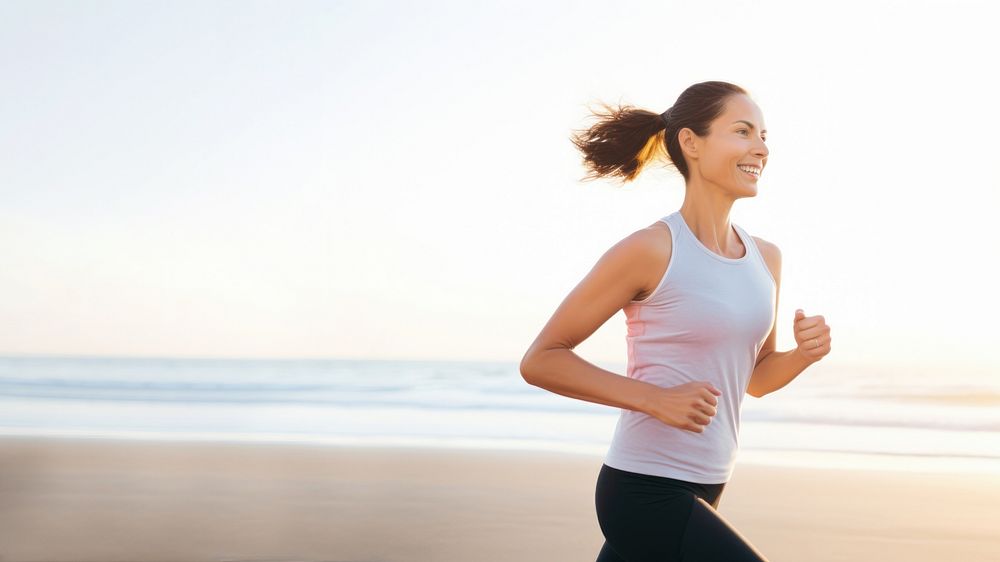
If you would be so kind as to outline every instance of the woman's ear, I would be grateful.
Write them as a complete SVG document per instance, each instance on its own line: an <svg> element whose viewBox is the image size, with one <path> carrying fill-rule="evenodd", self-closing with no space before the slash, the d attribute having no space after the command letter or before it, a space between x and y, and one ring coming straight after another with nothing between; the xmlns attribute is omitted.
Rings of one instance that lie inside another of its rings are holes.
<svg viewBox="0 0 1000 562"><path fill-rule="evenodd" d="M698 138L690 128L682 128L678 133L678 141L684 155L693 160L698 159Z"/></svg>

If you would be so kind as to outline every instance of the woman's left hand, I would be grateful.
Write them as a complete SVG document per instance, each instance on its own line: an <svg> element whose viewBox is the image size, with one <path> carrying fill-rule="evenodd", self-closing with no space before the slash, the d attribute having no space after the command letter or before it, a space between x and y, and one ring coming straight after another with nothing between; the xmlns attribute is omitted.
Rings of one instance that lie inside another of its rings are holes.
<svg viewBox="0 0 1000 562"><path fill-rule="evenodd" d="M796 351L808 359L810 363L818 361L831 351L831 342L830 329L822 315L806 317L802 309L797 309L793 326L794 337L797 343Z"/></svg>

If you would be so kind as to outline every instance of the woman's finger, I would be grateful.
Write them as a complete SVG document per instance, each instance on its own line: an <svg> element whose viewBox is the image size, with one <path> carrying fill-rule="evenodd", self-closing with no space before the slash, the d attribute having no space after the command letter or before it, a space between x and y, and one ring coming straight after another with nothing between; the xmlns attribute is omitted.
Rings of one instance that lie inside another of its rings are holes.
<svg viewBox="0 0 1000 562"><path fill-rule="evenodd" d="M825 325L813 328L796 332L796 337L797 341L801 341L827 335L830 331L829 326Z"/></svg>

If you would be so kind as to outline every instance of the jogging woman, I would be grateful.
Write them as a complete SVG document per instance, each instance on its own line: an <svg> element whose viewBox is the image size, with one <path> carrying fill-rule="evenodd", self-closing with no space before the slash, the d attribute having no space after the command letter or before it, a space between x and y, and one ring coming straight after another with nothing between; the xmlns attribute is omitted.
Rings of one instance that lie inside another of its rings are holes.
<svg viewBox="0 0 1000 562"><path fill-rule="evenodd" d="M614 244L560 305L525 354L519 369L528 383L565 396L621 408L614 435L597 478L595 500L598 522L606 540L597 562L684 561L760 561L766 558L716 511L723 489L732 475L737 452L741 405L745 392L759 398L781 388L831 351L830 329L822 316L806 316L799 308L792 323L797 348L783 352L775 351L781 255L777 245L753 236L729 220L735 200L757 195L757 183L767 163L766 129L760 109L743 88L726 82L710 81L692 85L662 114L629 107L609 108L591 128L572 137L590 171L586 180L615 175L631 182L649 161L666 157L685 179L685 197L681 208ZM627 377L603 369L580 358L572 351L619 310L626 312Z"/></svg>

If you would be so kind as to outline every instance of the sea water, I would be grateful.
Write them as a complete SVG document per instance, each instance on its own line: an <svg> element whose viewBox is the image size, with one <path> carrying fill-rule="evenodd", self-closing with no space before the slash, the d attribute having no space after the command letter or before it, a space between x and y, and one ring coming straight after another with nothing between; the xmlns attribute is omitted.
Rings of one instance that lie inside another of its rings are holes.
<svg viewBox="0 0 1000 562"><path fill-rule="evenodd" d="M515 362L205 359L84 357L0 357L0 435L172 440L197 440L538 450L603 456L610 442L620 409L555 394L525 383ZM947 377L905 369L815 364L782 389L759 399L747 395L742 406L738 463L870 469L1000 473L1000 389L989 373L950 372ZM625 365L600 365L621 374Z"/></svg>

